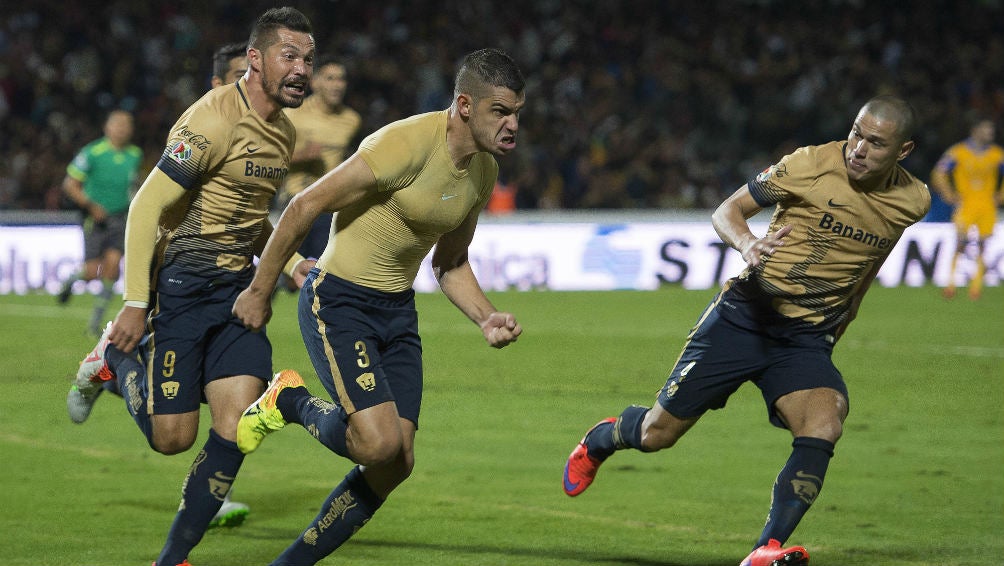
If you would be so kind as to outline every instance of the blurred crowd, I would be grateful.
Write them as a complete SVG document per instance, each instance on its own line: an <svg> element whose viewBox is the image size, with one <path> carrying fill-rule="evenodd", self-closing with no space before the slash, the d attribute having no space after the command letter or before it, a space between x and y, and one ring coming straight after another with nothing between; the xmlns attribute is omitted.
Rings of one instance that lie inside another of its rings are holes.
<svg viewBox="0 0 1004 566"><path fill-rule="evenodd" d="M924 180L943 149L967 135L966 114L975 109L1000 120L1004 111L1004 9L1000 0L908 2L841 0L653 1L534 0L445 2L429 0L327 1L293 3L312 19L319 52L341 58L349 70L348 104L364 115L364 134L400 117L449 106L455 65L464 53L486 46L502 46L519 62L528 80L527 105L521 117L518 150L502 161L501 179L519 209L707 208L794 147L845 138L856 109L871 95L889 92L903 95L919 109L918 148L904 165ZM182 111L209 88L211 54L222 44L246 40L253 19L274 2L215 0L165 2L36 0L26 3L4 2L0 15L0 209L67 209L59 188L67 164L82 145L100 136L105 114L116 107L131 110L136 116L135 142L144 150L146 171L159 159L168 129Z"/></svg>

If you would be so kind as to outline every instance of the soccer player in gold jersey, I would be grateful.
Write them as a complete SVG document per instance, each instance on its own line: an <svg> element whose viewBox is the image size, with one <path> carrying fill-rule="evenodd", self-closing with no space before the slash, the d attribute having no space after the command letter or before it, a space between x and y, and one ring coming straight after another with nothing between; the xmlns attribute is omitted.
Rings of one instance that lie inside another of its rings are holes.
<svg viewBox="0 0 1004 566"><path fill-rule="evenodd" d="M248 68L247 49L247 42L239 42L222 46L214 53L213 62L213 73L211 79L211 88L217 88L234 84L246 73ZM231 499L232 489L227 493L221 506L210 522L208 528L227 527L237 527L243 523L250 511L250 506L245 503Z"/></svg>
<svg viewBox="0 0 1004 566"><path fill-rule="evenodd" d="M234 314L253 330L262 327L271 316L270 295L282 265L290 258L314 220L323 212L335 212L335 234L301 289L299 307L301 331L314 368L334 402L311 396L295 371L280 372L259 400L247 409L238 426L238 446L247 453L256 449L266 434L292 422L299 423L328 448L358 464L330 494L310 526L271 564L287 566L312 565L334 551L371 518L391 492L409 476L414 466L414 444L422 393L421 346L412 286L421 263L433 246L432 265L443 293L480 329L489 346L501 348L515 341L522 331L513 314L498 311L481 290L468 260L468 247L498 175L497 158L515 149L519 114L525 102L523 76L510 57L496 48L468 53L456 75L452 104L446 110L416 115L390 124L364 139L356 153L291 200L263 252L254 280L234 305Z"/></svg>
<svg viewBox="0 0 1004 566"><path fill-rule="evenodd" d="M727 283L702 314L652 408L635 405L594 425L570 454L563 474L564 491L578 497L592 482L600 465L617 450L631 448L650 453L673 446L708 410L723 408L729 398L745 381L752 381L762 392L771 423L792 432L792 452L775 482L767 524L743 566L808 564L808 553L802 546L781 547L816 498L848 411L848 389L831 359L832 348L856 314L862 298L903 231L925 215L931 203L927 187L898 164L913 150L914 111L903 99L881 95L868 101L857 114L847 140L800 148L766 170L725 200L712 215L712 224L724 242L741 253L748 268ZM752 234L747 220L767 206L775 209L766 236Z"/></svg>
<svg viewBox="0 0 1004 566"><path fill-rule="evenodd" d="M311 84L311 93L300 107L287 112L298 133L289 173L283 186L279 201L285 203L327 172L333 169L343 161L360 129L362 119L358 112L344 104L344 96L348 85L346 67L334 59L317 61ZM325 212L315 221L298 250L305 257L319 257L327 245L333 216Z"/></svg>
<svg viewBox="0 0 1004 566"><path fill-rule="evenodd" d="M938 161L931 174L931 183L945 202L956 207L952 217L957 230L957 244L951 262L948 283L943 292L946 298L954 298L956 291L956 271L959 258L965 255L971 229L976 229L976 270L969 284L969 297L975 301L981 296L985 267L984 253L986 240L992 235L997 216L997 207L1004 203L1004 148L994 143L996 125L990 118L980 116L974 119L968 138L949 147Z"/></svg>
<svg viewBox="0 0 1004 566"><path fill-rule="evenodd" d="M75 384L84 397L95 398L104 381L115 380L129 412L155 451L172 455L189 449L197 438L202 397L209 403L212 422L209 436L183 483L182 501L157 561L162 566L188 565L188 555L202 537L229 490L245 456L236 445L236 428L243 409L260 395L271 372L271 346L264 332L253 332L232 318L232 303L250 281L254 271L253 257L261 252L272 228L267 217L270 204L288 167L296 133L282 109L301 105L311 74L315 47L309 20L300 12L289 7L269 9L257 19L249 40L247 72L238 82L211 90L186 110L170 131L166 149L132 202L128 215L125 251L125 305L79 368ZM311 264L294 258L284 269L303 279Z"/></svg>

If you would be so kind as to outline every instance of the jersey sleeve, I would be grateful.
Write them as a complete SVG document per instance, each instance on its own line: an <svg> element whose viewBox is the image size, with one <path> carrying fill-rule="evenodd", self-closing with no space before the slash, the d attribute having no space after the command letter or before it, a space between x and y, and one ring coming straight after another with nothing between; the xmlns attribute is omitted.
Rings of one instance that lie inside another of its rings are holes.
<svg viewBox="0 0 1004 566"><path fill-rule="evenodd" d="M764 170L748 183L750 193L754 200L763 208L797 199L812 187L818 170L816 152L810 147L803 147L784 157L777 163Z"/></svg>
<svg viewBox="0 0 1004 566"><path fill-rule="evenodd" d="M168 137L166 148L156 166L180 186L188 190L198 186L204 173L214 169L225 159L232 135L233 125L225 116L208 105L196 104L183 114L172 128Z"/></svg>
<svg viewBox="0 0 1004 566"><path fill-rule="evenodd" d="M67 175L76 180L82 182L86 180L91 169L90 156L90 144L79 151L67 167L66 170Z"/></svg>

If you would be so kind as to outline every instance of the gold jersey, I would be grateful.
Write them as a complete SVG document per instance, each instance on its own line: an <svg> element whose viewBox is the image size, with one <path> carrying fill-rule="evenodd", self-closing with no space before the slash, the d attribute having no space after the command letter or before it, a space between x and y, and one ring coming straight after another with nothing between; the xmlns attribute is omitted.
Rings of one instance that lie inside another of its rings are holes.
<svg viewBox="0 0 1004 566"><path fill-rule="evenodd" d="M349 146L361 126L361 116L354 110L343 105L337 112L328 112L319 96L311 95L299 108L284 110L297 132L295 151L312 143L320 144L320 157L316 159L292 163L283 190L287 197L292 197L339 164L345 159Z"/></svg>
<svg viewBox="0 0 1004 566"><path fill-rule="evenodd" d="M498 172L498 165L491 153L479 152L473 156L467 169L457 170L449 153L446 142L447 110L413 116L387 125L363 140L358 151L374 173L378 190L371 196L338 212L335 218L335 233L318 262L318 267L353 283L388 292L398 292L411 288L423 259L442 235L455 229L473 212L483 209L491 194Z"/></svg>
<svg viewBox="0 0 1004 566"><path fill-rule="evenodd" d="M897 164L888 187L869 191L858 190L849 183L844 158L847 142L833 142L823 145L800 148L760 174L748 184L752 197L763 207L776 206L769 228L771 233L788 224L794 226L785 243L755 268L747 268L740 277L747 289L751 283L755 293L785 320L798 320L813 326L834 327L845 320L852 300L871 270L881 265L907 227L923 218L930 206L930 193L925 185Z"/></svg>
<svg viewBox="0 0 1004 566"><path fill-rule="evenodd" d="M209 277L241 271L251 265L256 241L267 218L270 202L287 173L296 131L282 112L277 120L269 123L251 107L247 97L246 84L243 78L233 85L211 90L184 112L170 131L166 149L156 166L190 193L162 215L156 262L161 267L173 265L183 270Z"/></svg>

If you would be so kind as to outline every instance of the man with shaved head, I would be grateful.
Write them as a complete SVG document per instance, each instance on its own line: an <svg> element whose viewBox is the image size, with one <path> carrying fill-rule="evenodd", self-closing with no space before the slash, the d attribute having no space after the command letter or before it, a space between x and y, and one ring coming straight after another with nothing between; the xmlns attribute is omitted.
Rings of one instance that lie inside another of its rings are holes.
<svg viewBox="0 0 1004 566"><path fill-rule="evenodd" d="M864 294L905 229L924 217L931 203L927 187L898 164L914 149L912 135L916 118L911 106L899 97L881 96L869 100L858 112L846 140L799 148L756 176L724 201L712 215L712 224L724 242L741 253L748 266L740 275L729 280L702 314L652 408L635 405L594 425L571 453L564 471L564 491L572 497L581 494L593 481L600 465L617 450L631 448L650 453L673 446L708 410L723 408L731 395L748 380L761 390L771 423L792 432L792 453L774 483L768 520L753 550L740 566L807 565L809 554L802 546L782 547L818 494L849 408L847 386L831 359L833 347L856 314ZM747 220L768 206L775 209L766 236L753 234ZM613 471L611 481L630 482Z"/></svg>

